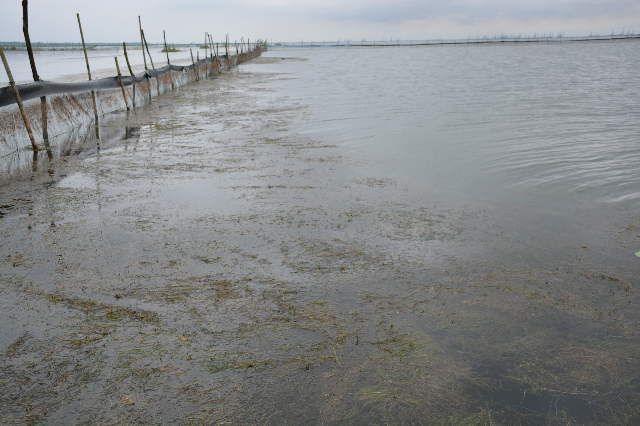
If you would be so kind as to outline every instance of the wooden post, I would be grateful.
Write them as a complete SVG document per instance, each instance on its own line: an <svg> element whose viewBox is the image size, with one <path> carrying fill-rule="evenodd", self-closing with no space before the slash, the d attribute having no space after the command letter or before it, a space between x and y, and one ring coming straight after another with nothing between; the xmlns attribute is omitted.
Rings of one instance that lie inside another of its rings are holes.
<svg viewBox="0 0 640 426"><path fill-rule="evenodd" d="M117 76L119 80L122 91L126 106L128 112L130 109L128 101L122 79L117 57L114 57L116 65L117 71Z"/></svg>
<svg viewBox="0 0 640 426"><path fill-rule="evenodd" d="M92 80L91 76L90 69L87 52L82 29L79 14L78 12L77 16L83 47L87 68L89 81ZM94 115L96 126L96 134L99 139L98 126L99 124L98 119L98 115L95 91L91 90L92 97L94 109Z"/></svg>
<svg viewBox="0 0 640 426"><path fill-rule="evenodd" d="M218 72L220 75L221 71L221 65L219 59L219 46L217 42L216 45L216 55L215 57L218 64Z"/></svg>
<svg viewBox="0 0 640 426"><path fill-rule="evenodd" d="M142 29L142 35L144 43L146 47L147 53L148 55L153 69L155 70L155 67L153 63L152 58L150 54L148 43L144 34L144 32Z"/></svg>
<svg viewBox="0 0 640 426"><path fill-rule="evenodd" d="M8 78L13 91L17 102L28 134L34 151L38 151L38 148L33 135L32 130L24 109L18 90L14 81L8 64L5 57L3 49L0 46L0 55L6 71Z"/></svg>
<svg viewBox="0 0 640 426"><path fill-rule="evenodd" d="M196 76L196 81L199 81L198 73L197 71L197 67L196 67L192 52L192 49L190 49L191 56L194 72L195 78Z"/></svg>
<svg viewBox="0 0 640 426"><path fill-rule="evenodd" d="M130 65L127 52L126 44L127 43L123 42L123 48L124 54L128 68L129 72L130 72L131 76L135 76Z"/></svg>
<svg viewBox="0 0 640 426"><path fill-rule="evenodd" d="M230 70L229 59L229 50L228 41L229 37L227 33L226 35L225 44L225 49L227 62L227 66L229 67Z"/></svg>
<svg viewBox="0 0 640 426"><path fill-rule="evenodd" d="M170 62L168 52L169 54L166 41L166 33L164 29L163 31L164 43L166 55L167 57L167 61L170 66Z"/></svg>
<svg viewBox="0 0 640 426"><path fill-rule="evenodd" d="M41 80L37 72L28 30L28 0L23 0L22 4L23 6L23 31L25 39L25 44L27 49L31 67L34 81L37 82ZM48 126L47 113L48 115L46 97L43 96L40 98L41 102L42 129L43 139L48 150Z"/></svg>
<svg viewBox="0 0 640 426"><path fill-rule="evenodd" d="M205 60L208 56L207 55L207 47L209 43L208 37L208 33L206 31L205 33L205 44L204 42L205 48Z"/></svg>
<svg viewBox="0 0 640 426"><path fill-rule="evenodd" d="M217 63L218 63L218 73L222 72L220 70L220 68L221 66L219 61L217 52L218 51L214 50L215 45L213 42L211 35L209 34L210 43L211 47L212 54L212 58L215 58ZM214 55L215 52L215 57Z"/></svg>
<svg viewBox="0 0 640 426"><path fill-rule="evenodd" d="M124 54L129 71L131 75L131 76L135 76L130 65L129 61L125 42L123 42L123 48ZM135 94L135 90L136 84L134 83L132 87L133 93L133 105L134 109L136 107Z"/></svg>
<svg viewBox="0 0 640 426"><path fill-rule="evenodd" d="M149 69L147 67L146 57L145 53L144 46L143 34L141 26L141 20L139 15L139 22L141 41L141 48L143 55L145 70Z"/></svg>
<svg viewBox="0 0 640 426"><path fill-rule="evenodd" d="M144 32L142 29L142 35L144 43L145 44L148 56L149 56L153 71L154 69L155 71L155 67L153 63L152 58L150 54L149 47L144 34ZM160 94L160 88L158 78L156 78L158 97Z"/></svg>
<svg viewBox="0 0 640 426"><path fill-rule="evenodd" d="M167 61L169 66L170 64L170 62L168 52L169 54L166 42L166 34L164 29L163 31L164 43L166 55L167 55ZM171 70L169 70L169 77L171 82L172 90L175 89L173 80Z"/></svg>

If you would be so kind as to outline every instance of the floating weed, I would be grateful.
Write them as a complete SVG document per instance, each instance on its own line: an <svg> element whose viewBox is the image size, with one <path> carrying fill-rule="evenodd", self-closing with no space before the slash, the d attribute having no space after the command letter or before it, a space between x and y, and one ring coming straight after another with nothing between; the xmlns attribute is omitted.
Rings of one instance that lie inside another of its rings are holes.
<svg viewBox="0 0 640 426"><path fill-rule="evenodd" d="M102 303L88 299L83 299L76 296L70 296L60 293L42 293L50 302L58 304L63 304L73 309L82 310L88 314L97 315L109 320L119 321L124 320L135 320L153 323L158 323L160 318L157 312L153 312L108 304Z"/></svg>

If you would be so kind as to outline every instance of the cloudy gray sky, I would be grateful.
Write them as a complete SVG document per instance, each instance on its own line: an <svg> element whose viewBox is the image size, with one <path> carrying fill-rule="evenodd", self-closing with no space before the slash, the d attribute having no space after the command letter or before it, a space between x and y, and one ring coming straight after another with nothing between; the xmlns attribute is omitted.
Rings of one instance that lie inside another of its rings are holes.
<svg viewBox="0 0 640 426"><path fill-rule="evenodd" d="M371 0L139 0L30 0L29 4L31 41L48 42L79 42L76 13L80 13L86 42L108 42L139 41L137 16L141 16L145 34L150 43L162 41L162 29L167 30L168 42L188 42L204 40L204 31L211 32L216 40L222 40L226 32L232 40L245 36L251 39L268 38L274 41L312 41L346 39L412 39L463 38L499 34L536 34L564 32L567 36L578 35L618 33L624 29L640 31L640 0L397 0L393 1ZM21 0L2 0L0 19L0 41L23 41Z"/></svg>

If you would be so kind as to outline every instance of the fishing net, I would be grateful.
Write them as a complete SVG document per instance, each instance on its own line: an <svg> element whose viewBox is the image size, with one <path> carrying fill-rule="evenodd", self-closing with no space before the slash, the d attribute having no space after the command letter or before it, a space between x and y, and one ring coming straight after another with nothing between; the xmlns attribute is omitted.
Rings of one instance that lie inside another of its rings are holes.
<svg viewBox="0 0 640 426"><path fill-rule="evenodd" d="M123 108L125 104L119 78L115 76L82 82L66 83L43 81L22 84L17 86L27 116L38 140L43 140L41 97L46 97L47 107L47 123L49 138L68 132L73 128L94 120L97 111L98 117ZM196 61L191 65L166 65L160 68L150 69L132 76L122 76L122 82L129 102L134 107L148 104L152 98L175 88L229 69L262 54L267 49L262 46L251 51L231 56L214 56ZM0 88L0 153L6 154L28 145L28 136L18 108L13 89L8 86ZM96 105L95 111L91 92L95 93Z"/></svg>

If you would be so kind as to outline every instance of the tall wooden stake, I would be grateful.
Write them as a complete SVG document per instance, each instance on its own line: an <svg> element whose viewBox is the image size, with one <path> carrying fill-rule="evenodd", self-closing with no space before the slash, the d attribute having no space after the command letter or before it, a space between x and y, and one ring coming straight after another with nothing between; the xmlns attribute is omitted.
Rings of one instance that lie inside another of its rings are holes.
<svg viewBox="0 0 640 426"><path fill-rule="evenodd" d="M219 59L218 50L216 47L215 56L216 61L218 64L218 73L221 73L221 65ZM212 48L213 50L214 44L212 38L213 37L209 37L211 38L211 42ZM216 44L217 46L217 43Z"/></svg>
<svg viewBox="0 0 640 426"><path fill-rule="evenodd" d="M42 81L37 72L28 30L28 0L23 0L22 4L23 8L23 31L25 39L26 49L27 47L34 82ZM47 116L48 114L46 96L40 97L41 103L42 127L43 140L48 150L48 123Z"/></svg>
<svg viewBox="0 0 640 426"><path fill-rule="evenodd" d="M148 55L153 69L155 70L155 67L153 63L152 58L150 54L149 47L143 30L141 30L144 43L146 47L147 53ZM156 78L158 97L160 94L160 89L159 82L158 78Z"/></svg>
<svg viewBox="0 0 640 426"><path fill-rule="evenodd" d="M142 35L144 43L146 47L147 53L149 57L152 67L152 69L155 69L155 67L153 63L152 58L150 54L148 43L147 44L146 38L144 34L144 32L142 29Z"/></svg>
<svg viewBox="0 0 640 426"><path fill-rule="evenodd" d="M218 73L221 73L221 65L219 59L219 53L218 55L219 49L219 45L220 44L216 43L216 59L218 63Z"/></svg>
<svg viewBox="0 0 640 426"><path fill-rule="evenodd" d="M92 80L91 76L90 69L87 52L82 29L79 14L78 12L77 16L83 47L87 68L89 81ZM98 122L98 115L96 99L95 92L93 89L91 92L92 96L94 111L94 116L96 124L96 134L99 138L98 127L99 123Z"/></svg>
<svg viewBox="0 0 640 426"><path fill-rule="evenodd" d="M190 52L193 66L194 72L195 78L196 76L196 81L199 81L198 71L196 66L195 63L193 56L192 49L190 49Z"/></svg>
<svg viewBox="0 0 640 426"><path fill-rule="evenodd" d="M124 54L129 71L131 75L131 76L135 76L130 65L129 61L125 42L123 42L123 48ZM135 82L132 86L133 96L132 95L133 102L133 106L135 109L136 105L136 99L135 101L136 95L136 86Z"/></svg>
<svg viewBox="0 0 640 426"><path fill-rule="evenodd" d="M170 64L170 62L168 52L169 54L166 41L166 34L164 30L163 31L164 43L166 55L167 55L167 61L169 66ZM171 70L169 70L169 77L171 82L172 90L175 88L173 82Z"/></svg>
<svg viewBox="0 0 640 426"><path fill-rule="evenodd" d="M34 151L38 151L38 148L33 135L32 130L24 109L18 90L14 81L8 64L5 57L4 52L2 48L0 48L0 55L6 71L8 78L13 91L17 102L28 134Z"/></svg>
<svg viewBox="0 0 640 426"><path fill-rule="evenodd" d="M227 64L229 67L230 70L229 59L229 48L228 43L229 45L228 38L228 34L226 34L225 44L225 48L226 54Z"/></svg>
<svg viewBox="0 0 640 426"><path fill-rule="evenodd" d="M128 112L130 109L128 101L122 79L117 57L114 57L116 65L117 71L117 76L119 80L122 91L126 106Z"/></svg>
<svg viewBox="0 0 640 426"><path fill-rule="evenodd" d="M167 57L167 61L170 66L170 63L168 52L169 53L167 46L166 39L166 33L164 29L163 31L164 43L166 55Z"/></svg>
<svg viewBox="0 0 640 426"><path fill-rule="evenodd" d="M147 67L147 65L146 58L144 46L143 34L141 24L141 20L139 15L139 22L141 41L141 48L143 55L145 70L149 69Z"/></svg>

